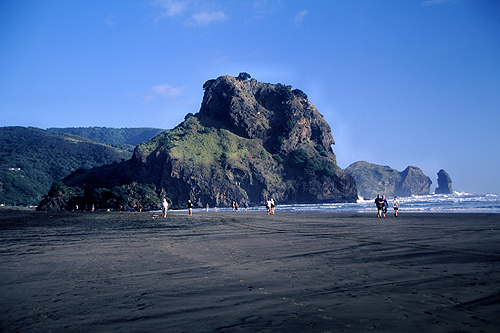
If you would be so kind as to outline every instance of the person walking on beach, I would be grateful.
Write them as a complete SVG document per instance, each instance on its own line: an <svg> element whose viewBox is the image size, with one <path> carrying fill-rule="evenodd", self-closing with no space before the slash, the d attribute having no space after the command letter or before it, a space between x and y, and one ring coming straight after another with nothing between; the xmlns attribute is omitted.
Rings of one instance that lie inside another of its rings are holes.
<svg viewBox="0 0 500 333"><path fill-rule="evenodd" d="M188 215L191 216L192 216L192 204L191 200L188 200L188 213L189 211Z"/></svg>
<svg viewBox="0 0 500 333"><path fill-rule="evenodd" d="M245 212L247 212L248 206L248 204L245 200L244 205Z"/></svg>
<svg viewBox="0 0 500 333"><path fill-rule="evenodd" d="M271 211L271 215L274 215L275 207L275 203L272 197L270 201Z"/></svg>
<svg viewBox="0 0 500 333"><path fill-rule="evenodd" d="M266 203L267 215L270 215L271 209L271 203L270 199L267 199Z"/></svg>
<svg viewBox="0 0 500 333"><path fill-rule="evenodd" d="M400 206L399 201L397 198L397 196L395 196L394 199L393 203L394 215L396 217L398 217L398 211Z"/></svg>
<svg viewBox="0 0 500 333"><path fill-rule="evenodd" d="M166 217L167 212L168 208L168 203L164 197L162 204L161 205L161 206L163 214L163 217Z"/></svg>
<svg viewBox="0 0 500 333"><path fill-rule="evenodd" d="M385 199L385 195L382 196L383 205L382 214L383 212L383 217L385 218L388 208L388 203L386 197Z"/></svg>
<svg viewBox="0 0 500 333"><path fill-rule="evenodd" d="M378 196L377 194L377 199L376 197L375 202L378 212L377 217L380 218L382 217L383 201L379 194Z"/></svg>

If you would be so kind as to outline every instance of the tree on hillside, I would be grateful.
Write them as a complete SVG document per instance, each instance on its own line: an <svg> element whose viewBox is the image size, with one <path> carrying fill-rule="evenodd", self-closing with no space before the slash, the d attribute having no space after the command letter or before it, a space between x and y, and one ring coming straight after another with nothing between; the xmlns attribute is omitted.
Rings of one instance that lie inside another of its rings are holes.
<svg viewBox="0 0 500 333"><path fill-rule="evenodd" d="M251 75L245 72L240 72L237 78L237 79L242 81L245 80L251 79Z"/></svg>

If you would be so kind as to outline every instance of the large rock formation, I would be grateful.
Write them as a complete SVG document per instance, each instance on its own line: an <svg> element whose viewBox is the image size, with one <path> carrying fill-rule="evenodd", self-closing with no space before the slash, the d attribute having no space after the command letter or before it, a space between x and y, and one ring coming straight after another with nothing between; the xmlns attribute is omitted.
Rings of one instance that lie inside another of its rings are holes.
<svg viewBox="0 0 500 333"><path fill-rule="evenodd" d="M358 192L363 198L373 198L380 194L388 197L397 196L405 197L415 195L425 195L429 194L431 182L430 178L423 174L422 170L413 166L408 166L404 171L400 172L387 166L381 166L363 161L359 161L350 165L346 170L349 174L353 176L356 181Z"/></svg>
<svg viewBox="0 0 500 333"><path fill-rule="evenodd" d="M330 127L302 91L279 84L267 84L241 77L224 76L204 83L205 92L200 112L194 115L189 114L184 121L174 129L165 131L154 138L137 146L131 160L71 175L53 193L84 193L79 197L69 195L65 200L70 208L80 199L80 205L93 203L101 207L140 203L149 208L155 208L161 197L167 197L175 207L184 207L189 198L197 206L228 206L233 200L258 205L270 196L280 203L354 202L358 197L354 179L337 165L335 155L331 147L334 143ZM42 201L38 209L49 209Z"/></svg>
<svg viewBox="0 0 500 333"><path fill-rule="evenodd" d="M450 177L446 171L442 169L437 173L438 178L437 180L438 186L435 191L435 194L452 194L453 192L452 186L451 184L452 182Z"/></svg>

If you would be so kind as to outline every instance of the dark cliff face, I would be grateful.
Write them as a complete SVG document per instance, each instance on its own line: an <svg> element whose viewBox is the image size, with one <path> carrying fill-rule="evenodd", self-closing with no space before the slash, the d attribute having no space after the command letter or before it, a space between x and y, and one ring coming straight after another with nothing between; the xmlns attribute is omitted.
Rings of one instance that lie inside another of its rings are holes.
<svg viewBox="0 0 500 333"><path fill-rule="evenodd" d="M202 106L199 113L204 116L219 121L235 134L250 139L259 139L263 141L263 145L272 153L287 154L296 149L305 141L311 141L322 146L329 157L336 163L335 155L331 147L335 143L332 136L330 127L318 111L307 99L293 91L289 86L261 83L255 80L242 80L229 76L224 76L214 80L207 81L204 86L205 90Z"/></svg>
<svg viewBox="0 0 500 333"><path fill-rule="evenodd" d="M430 186L432 183L429 177L424 174L421 169L413 166L408 166L404 171L400 172L387 166L382 166L362 161L351 164L346 171L353 176L357 184L359 194L365 198L375 198L378 194L388 196L386 197L399 196L405 197L415 195L425 195L429 194Z"/></svg>
<svg viewBox="0 0 500 333"><path fill-rule="evenodd" d="M188 118L174 129L165 131L154 138L137 146L131 160L98 172L90 170L86 175L67 177L66 185L93 188L125 188L131 184L139 184L135 189L141 184L145 184L157 194L155 200L165 197L176 207L185 207L188 198L198 207L204 207L207 203L211 206L229 206L233 200L258 205L271 197L279 203L353 202L358 198L354 179L338 166L331 146L334 142L329 126L317 110L307 99L304 93L280 84L275 85L226 76L207 81L204 86L205 92L200 112Z"/></svg>

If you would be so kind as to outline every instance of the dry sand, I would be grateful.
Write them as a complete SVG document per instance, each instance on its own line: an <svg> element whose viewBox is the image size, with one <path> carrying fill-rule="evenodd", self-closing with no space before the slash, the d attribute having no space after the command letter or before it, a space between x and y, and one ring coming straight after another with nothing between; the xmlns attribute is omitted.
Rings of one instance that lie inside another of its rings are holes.
<svg viewBox="0 0 500 333"><path fill-rule="evenodd" d="M500 214L402 214L399 218L376 219L375 214L322 213L279 213L271 217L261 213L197 212L190 218L183 212L170 212L166 219L155 213L58 213L1 211L0 216L0 332L73 332L77 331L164 332L355 332L367 330L385 332L498 332L500 328Z"/></svg>

